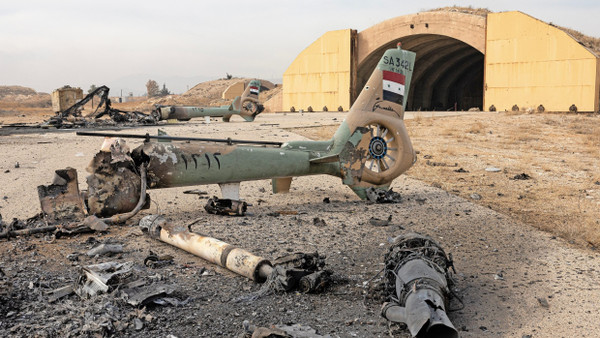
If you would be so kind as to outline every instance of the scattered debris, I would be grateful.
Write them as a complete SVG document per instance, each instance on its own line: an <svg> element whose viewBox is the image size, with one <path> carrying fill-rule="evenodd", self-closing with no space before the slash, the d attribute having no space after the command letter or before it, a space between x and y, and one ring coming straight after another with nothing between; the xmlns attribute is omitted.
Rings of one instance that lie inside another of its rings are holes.
<svg viewBox="0 0 600 338"><path fill-rule="evenodd" d="M435 162L427 160L425 163L426 165L433 166L453 167L457 167L459 165L456 163L452 164L448 164L444 162Z"/></svg>
<svg viewBox="0 0 600 338"><path fill-rule="evenodd" d="M91 257L97 256L110 255L117 253L122 253L123 251L123 246L119 244L101 244L96 246L89 250L86 254Z"/></svg>
<svg viewBox="0 0 600 338"><path fill-rule="evenodd" d="M370 187L366 189L367 199L372 202L377 203L398 203L402 202L402 198L399 193L395 192L391 189L388 190L381 188Z"/></svg>
<svg viewBox="0 0 600 338"><path fill-rule="evenodd" d="M482 199L481 195L477 194L478 193L474 193L470 195L470 198L474 200L480 200Z"/></svg>
<svg viewBox="0 0 600 338"><path fill-rule="evenodd" d="M321 335L314 329L308 326L300 324L280 325L273 326L269 328L263 327L258 327L252 324L248 320L244 320L242 324L245 332L245 337L252 338L331 338L332 336L328 334L326 335Z"/></svg>
<svg viewBox="0 0 600 338"><path fill-rule="evenodd" d="M270 274L272 270L270 262L262 257L256 256L245 250L235 247L220 240L213 238L199 235L189 231L187 227L175 225L169 222L163 217L159 215L150 215L145 217L140 221L139 226L151 237L180 248L186 251L229 270L256 281L264 281Z"/></svg>
<svg viewBox="0 0 600 338"><path fill-rule="evenodd" d="M63 224L49 225L42 213L41 213L24 221L15 219L6 227L0 226L3 231L0 234L0 238L6 238L43 233L49 233L54 232L57 236L61 234L74 234L88 232L101 229L100 225L103 223L94 222L95 216L88 216L81 222L76 222Z"/></svg>
<svg viewBox="0 0 600 338"><path fill-rule="evenodd" d="M260 283L264 283L262 288L255 294L248 297L241 297L238 301L253 299L276 292L297 290L306 293L316 293L324 291L331 282L332 271L323 269L325 257L316 253L310 254L298 253L279 258L272 263L268 260L214 238L199 235L191 232L185 227L175 225L167 221L164 217L157 215L151 215L143 218L139 224L143 231L147 233L152 237L182 249L212 263L228 269L231 271Z"/></svg>
<svg viewBox="0 0 600 338"><path fill-rule="evenodd" d="M329 197L325 197L323 200L323 203L327 204L331 203L330 199Z"/></svg>
<svg viewBox="0 0 600 338"><path fill-rule="evenodd" d="M454 172L461 173L468 173L470 172L466 170L461 167L461 168L454 170Z"/></svg>
<svg viewBox="0 0 600 338"><path fill-rule="evenodd" d="M97 217L93 215L86 217L83 222L84 225L95 231L105 231L108 229L108 225L103 221Z"/></svg>
<svg viewBox="0 0 600 338"><path fill-rule="evenodd" d="M52 184L47 186L41 185L37 188L42 211L45 215L45 219L51 224L68 221L82 221L87 215L87 209L79 189L76 169L70 167L65 169L56 170L54 179Z"/></svg>
<svg viewBox="0 0 600 338"><path fill-rule="evenodd" d="M389 225L392 219L392 215L388 215L390 216L385 220L382 220L378 218L374 217L372 217L369 219L369 223L374 226L381 226L381 227Z"/></svg>
<svg viewBox="0 0 600 338"><path fill-rule="evenodd" d="M171 295L177 288L173 285L161 283L156 283L149 285L121 289L121 297L124 301L133 306L144 306L153 303L159 305L171 304L176 306L181 305L180 301L176 299L174 301L164 296Z"/></svg>
<svg viewBox="0 0 600 338"><path fill-rule="evenodd" d="M133 262L129 261L124 263L114 262L109 262L86 266L82 268L82 272L76 282L76 286L74 290L80 297L85 299L93 297L100 293L106 293L113 290L115 286L124 281L131 276L131 271L133 267Z"/></svg>
<svg viewBox="0 0 600 338"><path fill-rule="evenodd" d="M439 244L429 237L414 233L397 236L385 257L385 288L389 302L384 303L382 310L382 316L391 321L405 323L413 336L426 337L458 337L458 333L448 318L446 312L449 300L450 292L449 286L454 284L449 271L453 264Z"/></svg>
<svg viewBox="0 0 600 338"><path fill-rule="evenodd" d="M501 170L500 168L492 167L487 167L485 170L485 171L490 172L500 172Z"/></svg>
<svg viewBox="0 0 600 338"><path fill-rule="evenodd" d="M52 303L59 299L60 299L73 293L74 291L74 286L72 285L69 285L59 288L45 294L49 296L48 301L48 302Z"/></svg>
<svg viewBox="0 0 600 338"><path fill-rule="evenodd" d="M527 180L531 179L531 176L525 173L521 173L521 174L516 175L511 179L516 180Z"/></svg>
<svg viewBox="0 0 600 338"><path fill-rule="evenodd" d="M173 262L173 256L169 255L158 255L150 251L149 255L144 259L144 265L149 267L151 268L155 268L160 267L174 263Z"/></svg>
<svg viewBox="0 0 600 338"><path fill-rule="evenodd" d="M49 127L58 128L79 128L83 127L88 128L102 126L112 126L116 125L123 126L148 125L157 125L157 119L150 114L146 114L138 111L124 111L111 107L111 102L108 97L110 89L106 86L102 86L97 88L72 106L63 111L57 111L55 115L40 125L34 127L49 128ZM94 112L82 117L82 111L86 103L92 100L95 96L99 96L100 100ZM100 119L105 116L111 119ZM104 110L100 111L98 110L104 106Z"/></svg>
<svg viewBox="0 0 600 338"><path fill-rule="evenodd" d="M540 297L536 299L538 300L538 301L541 306L545 308L549 308L550 306L546 298Z"/></svg>
<svg viewBox="0 0 600 338"><path fill-rule="evenodd" d="M313 224L318 227L323 227L327 226L327 224L325 220L321 218L317 217L314 217L313 220Z"/></svg>
<svg viewBox="0 0 600 338"><path fill-rule="evenodd" d="M208 213L213 214L223 215L230 216L242 216L246 213L248 205L245 201L221 198L215 197L208 199L208 200L204 208Z"/></svg>
<svg viewBox="0 0 600 338"><path fill-rule="evenodd" d="M208 192L203 190L197 189L193 189L191 190L187 190L182 193L187 194L194 194L200 196L208 195Z"/></svg>

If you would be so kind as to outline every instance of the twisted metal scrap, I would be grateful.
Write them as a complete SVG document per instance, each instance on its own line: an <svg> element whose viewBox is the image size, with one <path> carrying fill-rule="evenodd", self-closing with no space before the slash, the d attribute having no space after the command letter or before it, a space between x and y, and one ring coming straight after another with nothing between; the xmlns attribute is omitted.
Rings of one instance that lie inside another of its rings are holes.
<svg viewBox="0 0 600 338"><path fill-rule="evenodd" d="M455 285L454 280L449 271L450 268L454 269L452 257L447 255L440 245L428 236L412 233L398 236L390 247L385 256L385 267L384 272L385 290L388 300L403 304L408 292L414 283L405 284L404 288L399 296L400 299L396 298L396 281L397 277L396 272L397 268L414 259L420 259L426 262L430 266L444 276L449 286ZM450 294L449 287L443 290L445 297ZM423 279L420 283L427 283Z"/></svg>

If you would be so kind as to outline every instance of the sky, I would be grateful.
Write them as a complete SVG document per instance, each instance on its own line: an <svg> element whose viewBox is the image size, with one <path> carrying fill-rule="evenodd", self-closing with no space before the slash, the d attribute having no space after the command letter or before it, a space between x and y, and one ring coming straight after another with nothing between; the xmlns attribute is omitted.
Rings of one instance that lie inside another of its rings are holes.
<svg viewBox="0 0 600 338"><path fill-rule="evenodd" d="M176 0L163 1L111 0L98 1L76 0L21 0L0 2L0 85L21 85L43 92L49 92L66 84L86 90L93 84L111 87L111 95L144 94L147 80L152 79L176 93L181 93L202 81L224 77L228 74L244 77L254 77L280 81L283 73L299 53L327 31L351 28L360 31L387 19L430 9L453 5L488 9L495 12L517 10L524 12L538 19L577 30L589 36L600 37L600 0L490 1L443 1L427 0L411 1L389 0L306 0L301 1L279 0L232 1Z"/></svg>

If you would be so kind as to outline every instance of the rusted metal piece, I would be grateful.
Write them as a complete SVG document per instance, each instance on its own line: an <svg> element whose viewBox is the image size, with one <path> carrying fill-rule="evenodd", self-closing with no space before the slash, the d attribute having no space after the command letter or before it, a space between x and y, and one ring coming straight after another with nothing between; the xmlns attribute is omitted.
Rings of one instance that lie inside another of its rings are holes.
<svg viewBox="0 0 600 338"><path fill-rule="evenodd" d="M200 235L189 231L187 227L178 226L168 222L163 216L151 215L143 218L140 222L140 227L152 237L177 247L202 258L212 263L228 269L231 271L251 279L258 282L264 281L270 274L272 270L270 262L262 257L256 256L246 250L235 247L227 243L217 239Z"/></svg>
<svg viewBox="0 0 600 338"><path fill-rule="evenodd" d="M298 289L300 292L307 293L320 293L324 291L332 282L331 275L331 271L327 270L322 270L310 274L303 277L299 280Z"/></svg>
<svg viewBox="0 0 600 338"><path fill-rule="evenodd" d="M229 199L225 198L221 199L215 196L209 199L208 200L204 208L208 213L221 215L236 216L242 216L246 213L248 205L245 201Z"/></svg>
<svg viewBox="0 0 600 338"><path fill-rule="evenodd" d="M324 291L331 283L331 271L327 270L322 270L325 265L325 257L316 252L311 254L301 253L295 253L278 258L273 261L274 269L273 274L269 277L276 283L275 288L287 291L297 290L306 293L318 293Z"/></svg>
<svg viewBox="0 0 600 338"><path fill-rule="evenodd" d="M99 231L105 231L108 229L108 225L100 219L97 217L93 215L86 217L83 222L83 225L88 227L90 230Z"/></svg>
<svg viewBox="0 0 600 338"><path fill-rule="evenodd" d="M78 187L77 170L69 167L55 171L55 176L52 184L47 186L42 185L38 186L38 194L42 210L48 223L53 224L57 222L72 221L81 221L86 217L87 211L81 194Z"/></svg>
<svg viewBox="0 0 600 338"><path fill-rule="evenodd" d="M143 187L145 192L146 179L140 177L145 175L145 168L141 165L139 170L130 155L128 148L123 140L116 139L105 141L100 152L95 155L87 170L92 174L87 177L88 188L87 201L90 213L102 217L109 217L101 220L108 223L117 223L122 222L132 216L131 212L145 206L148 199L145 193L141 193Z"/></svg>
<svg viewBox="0 0 600 338"><path fill-rule="evenodd" d="M45 224L40 216L34 216L25 222L32 225L33 227L14 230L11 226L0 234L0 238L7 238L19 236L30 235L41 233L46 233L55 232L57 235L62 234L73 234L94 231L105 231L108 227L107 225L92 215L87 217L82 222L73 222L69 223L43 226L38 226L41 224Z"/></svg>
<svg viewBox="0 0 600 338"><path fill-rule="evenodd" d="M139 167L140 171L140 190L138 203L136 205L133 210L125 213L114 215L108 218L104 218L99 220L111 224L116 224L124 222L134 216L145 206L147 194L146 193L146 169L143 165Z"/></svg>
<svg viewBox="0 0 600 338"><path fill-rule="evenodd" d="M452 262L441 247L428 236L413 233L397 237L385 257L385 269L386 287L390 301L384 304L382 311L382 316L391 321L405 323L413 336L424 337L445 337L454 338L459 336L446 314L450 293L449 286L453 283L449 270L452 266Z"/></svg>
<svg viewBox="0 0 600 338"><path fill-rule="evenodd" d="M18 230L8 230L1 233L0 234L0 238L6 238L20 236L24 235L28 235L40 233L51 232L55 231L58 228L55 226L45 226L47 227L30 228Z"/></svg>

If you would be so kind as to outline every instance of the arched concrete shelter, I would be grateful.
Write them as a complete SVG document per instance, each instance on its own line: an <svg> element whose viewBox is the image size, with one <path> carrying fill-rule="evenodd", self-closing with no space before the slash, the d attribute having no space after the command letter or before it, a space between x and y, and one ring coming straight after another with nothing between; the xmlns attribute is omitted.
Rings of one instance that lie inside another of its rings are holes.
<svg viewBox="0 0 600 338"><path fill-rule="evenodd" d="M521 109L542 107L547 111L568 111L573 104L581 111L598 111L600 98L600 60L594 51L584 46L563 30L519 12L488 13L483 15L446 11L432 11L397 17L384 21L358 33L352 29L327 32L298 55L283 76L283 110L312 108L316 110L326 107L330 110L340 107L347 110L364 85L384 51L400 42L403 48L418 53L407 106L408 110L465 110L475 106L485 111L492 105L499 110L510 110L515 105Z"/></svg>

